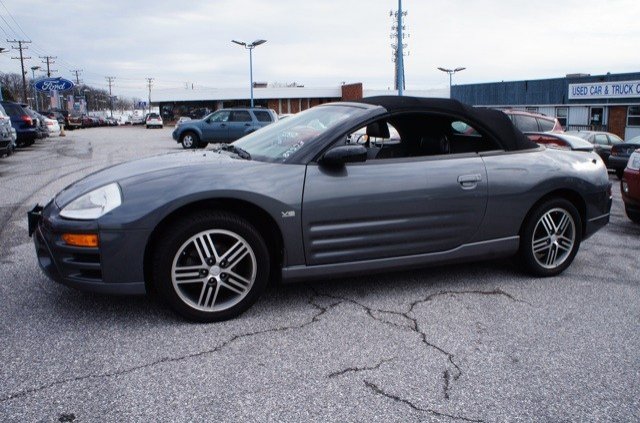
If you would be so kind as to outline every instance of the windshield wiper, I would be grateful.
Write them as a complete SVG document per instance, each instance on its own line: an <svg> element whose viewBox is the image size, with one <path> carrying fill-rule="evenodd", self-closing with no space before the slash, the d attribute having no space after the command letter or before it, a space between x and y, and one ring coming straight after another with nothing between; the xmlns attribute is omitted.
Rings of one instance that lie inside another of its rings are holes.
<svg viewBox="0 0 640 423"><path fill-rule="evenodd" d="M243 149L232 144L224 144L216 151L227 151L235 154L242 159L251 160L251 156L250 153Z"/></svg>

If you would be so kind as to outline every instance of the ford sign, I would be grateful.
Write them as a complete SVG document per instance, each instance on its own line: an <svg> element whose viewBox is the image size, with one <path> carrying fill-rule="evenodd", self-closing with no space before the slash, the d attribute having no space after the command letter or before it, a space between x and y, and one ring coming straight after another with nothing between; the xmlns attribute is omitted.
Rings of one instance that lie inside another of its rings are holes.
<svg viewBox="0 0 640 423"><path fill-rule="evenodd" d="M38 81L34 84L36 90L41 92L64 91L69 90L74 87L74 83L72 81L59 77L57 78L48 78L42 79Z"/></svg>

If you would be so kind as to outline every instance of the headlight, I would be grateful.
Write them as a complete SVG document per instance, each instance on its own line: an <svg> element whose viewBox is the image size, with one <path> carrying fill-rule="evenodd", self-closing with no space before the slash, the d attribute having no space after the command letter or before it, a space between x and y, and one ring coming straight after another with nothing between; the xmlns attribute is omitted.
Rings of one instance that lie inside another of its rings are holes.
<svg viewBox="0 0 640 423"><path fill-rule="evenodd" d="M629 160L627 164L627 168L634 170L640 170L640 152L636 151L630 156Z"/></svg>
<svg viewBox="0 0 640 423"><path fill-rule="evenodd" d="M117 183L113 183L97 189L81 196L71 202L60 211L60 216L71 219L86 220L92 220L100 217L121 205L122 199L120 189Z"/></svg>

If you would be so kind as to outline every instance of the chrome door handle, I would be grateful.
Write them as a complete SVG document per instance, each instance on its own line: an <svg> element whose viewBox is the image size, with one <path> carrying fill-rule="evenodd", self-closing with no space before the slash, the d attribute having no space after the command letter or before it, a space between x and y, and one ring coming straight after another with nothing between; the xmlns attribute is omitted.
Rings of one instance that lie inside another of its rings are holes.
<svg viewBox="0 0 640 423"><path fill-rule="evenodd" d="M457 180L463 189L472 189L476 187L478 182L479 182L483 179L482 178L480 174L470 174L466 175L460 175Z"/></svg>

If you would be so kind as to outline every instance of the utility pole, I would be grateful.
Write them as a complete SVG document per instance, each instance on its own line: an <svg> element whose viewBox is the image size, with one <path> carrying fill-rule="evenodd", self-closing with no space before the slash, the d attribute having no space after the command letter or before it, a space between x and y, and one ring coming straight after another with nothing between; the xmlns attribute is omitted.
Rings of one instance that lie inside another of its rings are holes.
<svg viewBox="0 0 640 423"><path fill-rule="evenodd" d="M109 89L110 112L110 116L113 117L113 106L112 87L113 81L117 78L113 76L108 76L106 77L105 77L108 83Z"/></svg>
<svg viewBox="0 0 640 423"><path fill-rule="evenodd" d="M394 86L397 91L398 89L398 95L402 96L405 88L404 67L404 57L405 53L404 48L408 46L404 41L406 36L408 39L409 34L404 34L405 26L403 19L408 13L402 9L402 1L398 0L398 11L390 11L390 16L393 20L391 39L395 41L391 46L393 50L392 57L393 62L395 62L395 71Z"/></svg>
<svg viewBox="0 0 640 423"><path fill-rule="evenodd" d="M148 113L150 113L151 105L151 89L153 84L154 78L146 78L148 87Z"/></svg>
<svg viewBox="0 0 640 423"><path fill-rule="evenodd" d="M28 44L32 41L18 40L11 40L7 39L7 42L13 44L18 44L18 47L11 46L13 50L19 50L19 57L12 57L12 59L20 60L21 64L22 77L23 87L23 101L26 105L27 101L27 93L26 76L26 72L24 68L24 60L32 59L29 57L24 57L23 50L27 50L29 46L25 46L22 44Z"/></svg>
<svg viewBox="0 0 640 423"><path fill-rule="evenodd" d="M80 81L79 76L82 71L83 73L83 70L81 69L73 69L75 70L71 70L70 72L75 75L76 85L80 86Z"/></svg>
<svg viewBox="0 0 640 423"><path fill-rule="evenodd" d="M47 77L51 77L51 73L53 72L57 72L57 70L50 69L50 65L55 64L54 58L55 59L58 57L50 56L40 56L38 57L45 60L41 63L46 64L47 70Z"/></svg>

